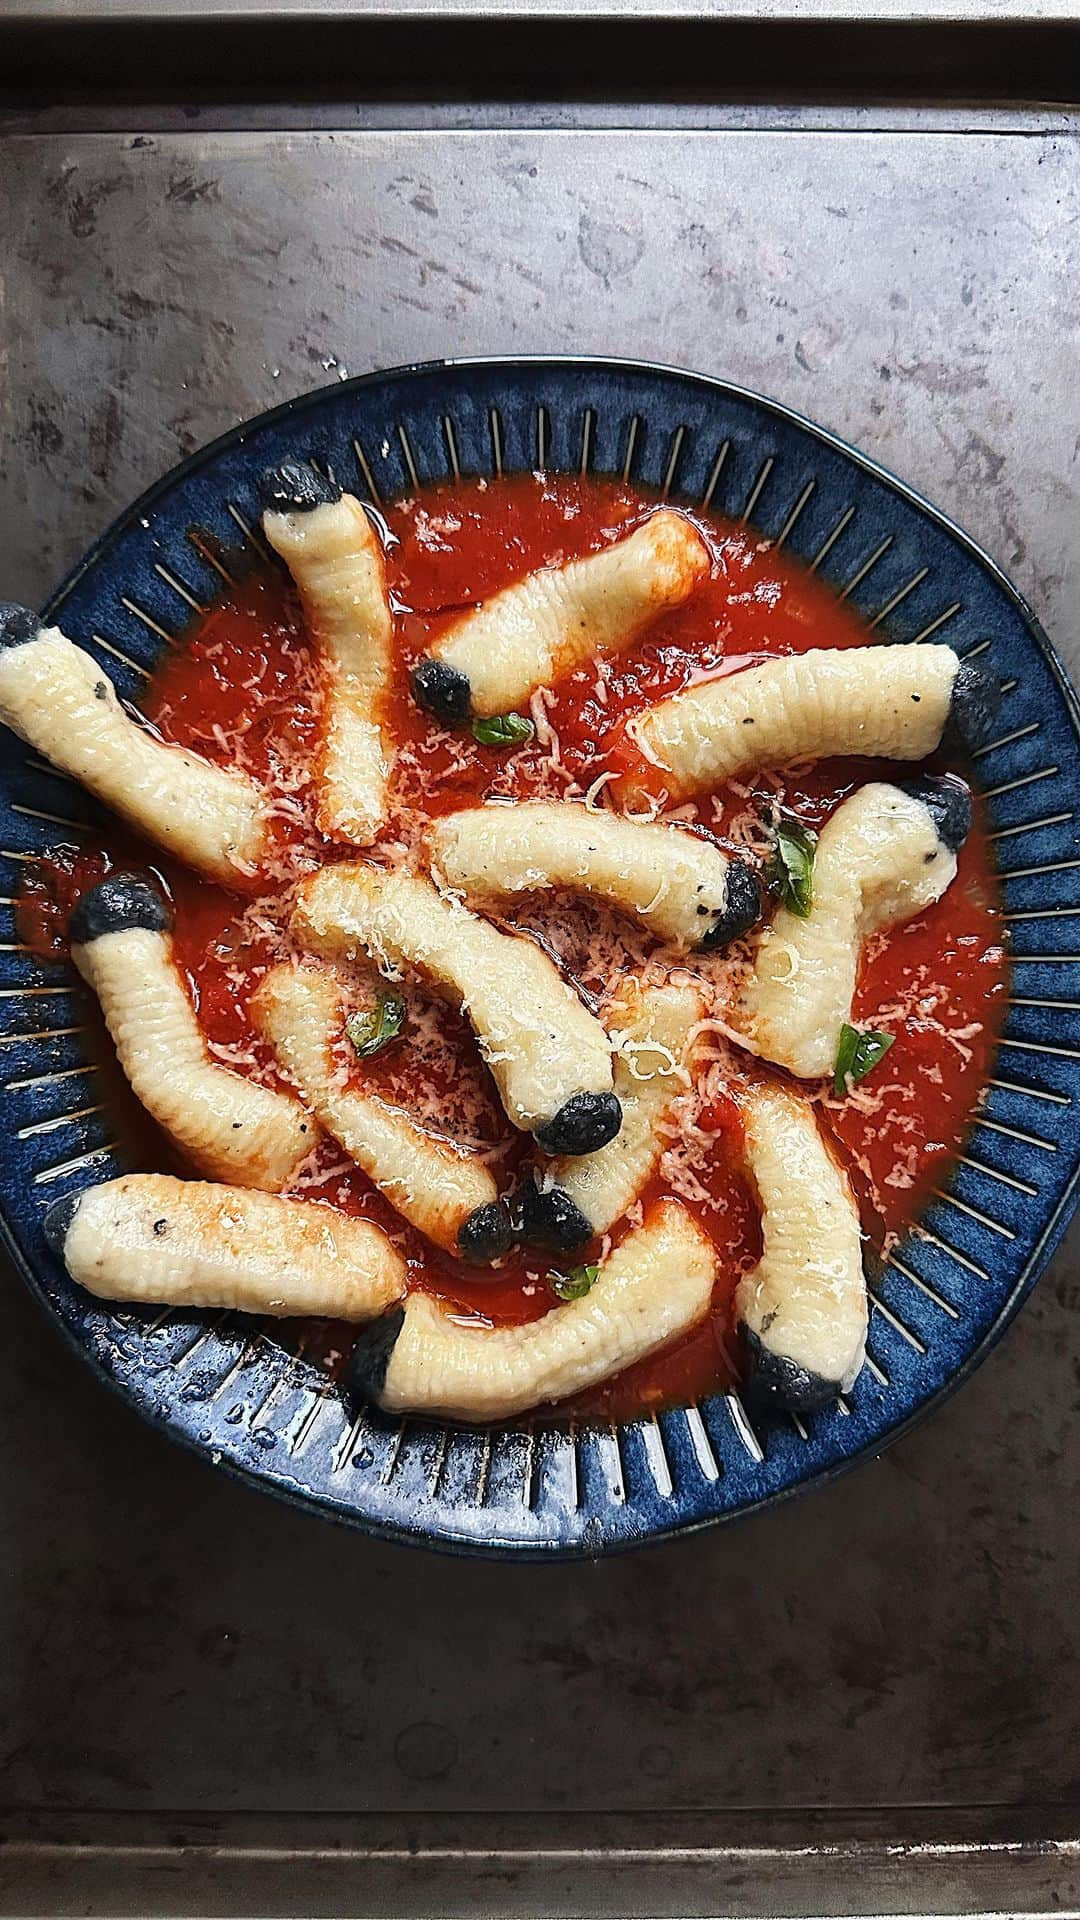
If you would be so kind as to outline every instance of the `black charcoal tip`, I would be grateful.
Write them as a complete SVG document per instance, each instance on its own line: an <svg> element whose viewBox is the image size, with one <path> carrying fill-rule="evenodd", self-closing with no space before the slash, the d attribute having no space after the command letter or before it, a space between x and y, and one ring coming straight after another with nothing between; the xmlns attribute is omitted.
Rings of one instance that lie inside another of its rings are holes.
<svg viewBox="0 0 1080 1920"><path fill-rule="evenodd" d="M390 1360L404 1321L405 1307L397 1306L365 1327L358 1336L348 1364L346 1379L347 1390L354 1405L379 1407Z"/></svg>
<svg viewBox="0 0 1080 1920"><path fill-rule="evenodd" d="M47 1243L54 1254L63 1259L67 1236L76 1213L83 1197L82 1193L73 1193L56 1200L49 1208L44 1218L43 1229Z"/></svg>
<svg viewBox="0 0 1080 1920"><path fill-rule="evenodd" d="M463 1259L476 1264L487 1264L497 1259L508 1251L513 1243L514 1235L510 1212L505 1202L497 1201L478 1206L464 1221L458 1233L458 1251Z"/></svg>
<svg viewBox="0 0 1080 1920"><path fill-rule="evenodd" d="M931 816L938 838L949 851L957 853L963 845L971 829L973 814L971 793L966 783L955 775L936 777L927 775L897 782L901 790L923 805Z"/></svg>
<svg viewBox="0 0 1080 1920"><path fill-rule="evenodd" d="M702 951L722 951L751 930L760 921L762 910L762 893L756 874L751 866L739 860L731 860L728 868L724 908L713 921L699 944Z"/></svg>
<svg viewBox="0 0 1080 1920"><path fill-rule="evenodd" d="M41 630L41 622L38 614L26 607L15 603L0 603L0 649L10 649L27 643L37 638Z"/></svg>
<svg viewBox="0 0 1080 1920"><path fill-rule="evenodd" d="M139 929L157 933L169 933L173 924L172 910L161 889L146 878L128 873L118 873L108 877L81 897L69 920L69 936L73 945L84 946L106 935Z"/></svg>
<svg viewBox="0 0 1080 1920"><path fill-rule="evenodd" d="M519 1238L527 1243L559 1253L571 1253L580 1250L593 1236L593 1228L586 1215L568 1193L562 1187L540 1188L532 1177L528 1177L517 1191L514 1200L515 1222Z"/></svg>
<svg viewBox="0 0 1080 1920"><path fill-rule="evenodd" d="M597 1151L617 1136L622 1124L622 1110L618 1098L612 1093L579 1093L566 1101L550 1122L536 1130L534 1138L544 1151L553 1154L581 1155Z"/></svg>
<svg viewBox="0 0 1080 1920"><path fill-rule="evenodd" d="M998 712L1001 699L1000 683L992 670L985 666L961 661L953 685L949 712L940 745L943 751L949 753L973 750L985 743Z"/></svg>
<svg viewBox="0 0 1080 1920"><path fill-rule="evenodd" d="M462 725L469 719L471 711L471 687L467 676L443 661L427 656L416 663L411 676L412 691L418 704L444 725L449 727Z"/></svg>
<svg viewBox="0 0 1080 1920"><path fill-rule="evenodd" d="M332 504L341 498L342 489L331 479L321 473L307 462L296 460L287 460L277 467L266 470L260 477L258 492L263 510L283 513L308 512L323 504Z"/></svg>
<svg viewBox="0 0 1080 1920"><path fill-rule="evenodd" d="M791 1359L768 1348L758 1335L742 1324L739 1329L744 1343L747 1365L742 1394L749 1408L764 1412L783 1411L801 1414L810 1413L833 1401L841 1391L840 1382L828 1382Z"/></svg>

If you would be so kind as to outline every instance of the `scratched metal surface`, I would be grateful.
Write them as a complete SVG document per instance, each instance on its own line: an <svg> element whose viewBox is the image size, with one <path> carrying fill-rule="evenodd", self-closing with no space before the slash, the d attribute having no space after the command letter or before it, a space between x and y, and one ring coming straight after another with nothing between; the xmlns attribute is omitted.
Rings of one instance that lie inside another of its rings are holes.
<svg viewBox="0 0 1080 1920"><path fill-rule="evenodd" d="M1075 1232L1006 1341L964 1391L885 1457L824 1491L738 1526L593 1568L475 1565L372 1544L252 1495L147 1431L82 1371L14 1282L0 1289L1 1602L0 1798L31 1809L409 1814L592 1810L663 1816L698 1809L878 1809L884 1836L908 1808L1005 1808L1075 1808L1079 1789L1077 1572L1080 1240ZM440 354L562 349L646 355L722 373L785 399L873 452L959 517L1025 589L1075 671L1080 668L1076 243L1080 152L1069 132L945 132L802 131L72 135L11 137L0 150L0 596L38 600L119 506L163 468L236 419L340 373Z"/></svg>

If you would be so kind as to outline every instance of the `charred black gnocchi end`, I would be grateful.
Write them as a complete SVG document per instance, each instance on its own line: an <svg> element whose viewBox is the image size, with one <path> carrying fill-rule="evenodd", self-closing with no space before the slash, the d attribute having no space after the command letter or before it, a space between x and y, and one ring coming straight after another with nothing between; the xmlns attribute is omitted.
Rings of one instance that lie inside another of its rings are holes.
<svg viewBox="0 0 1080 1920"><path fill-rule="evenodd" d="M594 1093L582 1092L570 1097L547 1124L535 1130L534 1137L542 1150L550 1154L583 1155L598 1151L616 1137L622 1125L622 1109L619 1099L612 1093Z"/></svg>
<svg viewBox="0 0 1080 1920"><path fill-rule="evenodd" d="M721 952L753 929L759 923L762 913L762 896L760 884L753 869L745 862L733 860L729 863L726 879L726 895L724 908L715 918L699 943L701 951Z"/></svg>
<svg viewBox="0 0 1080 1920"><path fill-rule="evenodd" d="M38 615L30 609L15 603L0 603L0 649L11 649L35 640L41 631L41 623Z"/></svg>
<svg viewBox="0 0 1080 1920"><path fill-rule="evenodd" d="M474 1264L489 1264L505 1254L513 1244L514 1233L509 1209L504 1201L496 1201L476 1207L462 1224L458 1236L458 1250L462 1258Z"/></svg>
<svg viewBox="0 0 1080 1920"><path fill-rule="evenodd" d="M130 873L117 873L108 877L81 897L70 918L68 934L73 945L85 946L107 935L137 930L164 934L172 931L174 920L172 910L162 890L146 878Z"/></svg>
<svg viewBox="0 0 1080 1920"><path fill-rule="evenodd" d="M753 1332L744 1323L738 1328L745 1352L746 1366L743 1383L743 1396L750 1409L770 1413L776 1412L811 1413L834 1400L842 1390L840 1381L826 1381L785 1354L772 1350L764 1338Z"/></svg>
<svg viewBox="0 0 1080 1920"><path fill-rule="evenodd" d="M365 1327L354 1345L345 1376L346 1389L354 1406L382 1409L382 1395L391 1358L405 1319L404 1307L396 1307Z"/></svg>
<svg viewBox="0 0 1080 1920"><path fill-rule="evenodd" d="M584 1247L594 1235L591 1222L569 1193L558 1185L543 1190L530 1175L524 1180L514 1196L513 1213L518 1237L526 1243L557 1253L573 1253Z"/></svg>
<svg viewBox="0 0 1080 1920"><path fill-rule="evenodd" d="M970 751L985 743L1000 706L1001 688L996 675L982 664L961 661L954 678L948 714L940 741L941 750L947 754Z"/></svg>
<svg viewBox="0 0 1080 1920"><path fill-rule="evenodd" d="M470 718L472 707L471 685L467 676L447 663L428 656L416 663L411 675L411 686L416 703L446 727L462 726Z"/></svg>
<svg viewBox="0 0 1080 1920"><path fill-rule="evenodd" d="M939 840L950 853L958 853L970 833L973 817L972 795L966 783L957 776L951 775L937 777L927 775L897 782L898 788L925 807L933 822Z"/></svg>
<svg viewBox="0 0 1080 1920"><path fill-rule="evenodd" d="M334 504L342 497L342 490L335 481L321 473L306 461L288 460L276 467L264 471L257 486L262 510L280 513L307 513L322 505Z"/></svg>

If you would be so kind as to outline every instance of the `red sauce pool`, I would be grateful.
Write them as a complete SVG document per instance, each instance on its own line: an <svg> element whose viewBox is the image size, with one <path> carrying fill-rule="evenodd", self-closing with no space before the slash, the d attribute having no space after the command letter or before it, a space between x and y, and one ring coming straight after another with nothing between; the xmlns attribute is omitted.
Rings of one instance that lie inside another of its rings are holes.
<svg viewBox="0 0 1080 1920"><path fill-rule="evenodd" d="M452 615L535 568L591 553L634 526L656 503L640 491L594 478L523 476L428 490L385 512L388 577L396 609L400 660L390 722L399 748L388 842L407 839L417 820L494 796L575 796L625 761L625 725L631 714L689 683L782 653L866 643L866 630L820 581L746 529L695 514L715 553L713 576L685 607L656 623L640 643L599 672L594 663L566 677L543 700L549 733L507 754L436 728L408 696L408 667ZM927 914L875 942L863 965L853 1017L894 1033L894 1046L854 1099L821 1108L856 1184L868 1237L879 1246L912 1219L960 1146L987 1075L1006 987L998 892L981 823L976 822L953 886ZM143 707L164 738L245 770L290 799L278 827L283 870L350 856L315 831L309 774L320 732L318 673L291 590L278 574L253 573L199 620L158 670ZM59 848L28 876L21 906L22 935L40 952L63 953L67 915L82 892L116 865L150 867L176 899L178 947L211 1048L274 1080L274 1066L248 1015L248 998L267 968L288 949L289 889L245 901L192 876L119 830L93 849ZM738 1103L721 1092L700 1122L718 1135L707 1155L664 1164L644 1198L646 1207L671 1181L718 1246L721 1274L710 1320L691 1338L630 1370L574 1410L621 1416L695 1398L733 1379L730 1296L760 1253L759 1209L741 1172ZM507 1180L524 1147L512 1138L468 1028L448 1010L412 992L402 1040L352 1071L406 1098L458 1136L504 1148ZM553 1307L545 1258L516 1251L488 1278L434 1250L400 1220L336 1146L324 1145L304 1184L307 1197L378 1219L408 1254L410 1282L501 1325L530 1321ZM847 760L786 776L767 775L703 796L687 815L722 838L734 820L772 797L816 826L865 778L889 778L888 765ZM524 904L516 923L543 928L594 991L611 963L633 966L634 931L599 914L585 920L600 944L582 947L582 912L556 899ZM348 1350L349 1330L331 1330L318 1342L326 1351ZM734 1083L763 1069L746 1058L734 1065Z"/></svg>

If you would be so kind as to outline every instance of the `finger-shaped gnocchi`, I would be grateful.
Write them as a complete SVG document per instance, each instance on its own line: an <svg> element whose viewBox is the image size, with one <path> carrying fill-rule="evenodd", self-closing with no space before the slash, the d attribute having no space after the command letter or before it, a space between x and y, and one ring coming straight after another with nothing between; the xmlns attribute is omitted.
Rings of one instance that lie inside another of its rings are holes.
<svg viewBox="0 0 1080 1920"><path fill-rule="evenodd" d="M698 684L647 710L630 723L629 735L655 770L668 801L680 801L731 778L761 769L831 756L851 755L921 760L941 746L976 745L984 735L998 703L998 684L982 666L964 663L945 645L913 643L806 651ZM635 797L640 780L630 773L618 784L622 797Z"/></svg>
<svg viewBox="0 0 1080 1920"><path fill-rule="evenodd" d="M863 942L872 934L912 918L937 900L956 876L956 854L969 831L972 813L970 791L959 778L924 776L900 785L874 782L858 790L837 809L820 835L814 862L812 906L804 919L783 907L759 939L752 973L741 997L740 1021L755 1052L807 1079L833 1072L842 1024L849 1022Z"/></svg>
<svg viewBox="0 0 1080 1920"><path fill-rule="evenodd" d="M717 951L748 930L760 916L760 891L750 868L726 857L714 843L670 824L636 822L571 803L538 801L482 806L445 816L434 824L429 839L430 854L446 885L481 905L542 888L562 887L593 894L642 919L660 940L671 941L684 949L702 947Z"/></svg>
<svg viewBox="0 0 1080 1920"><path fill-rule="evenodd" d="M0 721L136 828L186 864L228 885L255 874L266 848L270 804L257 785L241 773L217 767L188 750L166 744L124 713L112 684L94 659L67 639L58 628L43 629L34 613L18 606L0 605Z"/></svg>
<svg viewBox="0 0 1080 1920"><path fill-rule="evenodd" d="M390 1412L413 1412L484 1422L508 1418L542 1404L563 1400L603 1381L691 1330L708 1311L718 1264L713 1245L680 1204L666 1199L610 1254L585 1297L559 1306L531 1325L500 1329L464 1324L427 1295L416 1293L360 1336L349 1370L353 1394Z"/></svg>
<svg viewBox="0 0 1080 1920"><path fill-rule="evenodd" d="M735 1311L745 1341L749 1367L747 1391L751 1399L801 1412L811 1411L851 1387L863 1364L867 1323L867 1300L858 1214L848 1179L827 1150L811 1103L774 1083L750 1091L742 1101L747 1157L762 1209L762 1261L738 1284Z"/></svg>
<svg viewBox="0 0 1080 1920"><path fill-rule="evenodd" d="M615 1091L622 1107L623 1123L619 1135L598 1152L573 1159L552 1159L537 1178L527 1176L515 1197L523 1239L561 1252L574 1251L613 1226L636 1200L659 1161L666 1142L659 1128L677 1096L687 1088L693 1031L703 1012L702 992L695 986L670 983L642 989L633 986L612 1009L607 1024L616 1037Z"/></svg>
<svg viewBox="0 0 1080 1920"><path fill-rule="evenodd" d="M252 1000L252 1014L275 1049L281 1065L327 1133L331 1134L405 1218L435 1243L472 1261L490 1261L508 1250L512 1237L508 1209L499 1201L496 1182L483 1161L419 1126L407 1113L374 1094L343 1085L332 1052L335 1039L343 1033L346 1011L343 993L337 981L316 966L282 964L268 973Z"/></svg>
<svg viewBox="0 0 1080 1920"><path fill-rule="evenodd" d="M584 1006L540 948L527 938L501 933L440 892L427 879L352 862L325 868L302 885L293 925L306 944L334 959L353 958L363 948L390 978L410 968L458 1005L472 1026L509 1117L515 1126L532 1132L546 1152L579 1153L595 1151L616 1135L622 1116L612 1089L611 1047L603 1026Z"/></svg>
<svg viewBox="0 0 1080 1920"><path fill-rule="evenodd" d="M263 529L271 545L286 562L298 588L308 626L322 653L326 672L324 745L318 779L318 825L326 834L361 846L372 842L384 818L392 750L382 724L391 669L392 624L381 544L361 503L304 462L287 462L262 478Z"/></svg>
<svg viewBox="0 0 1080 1920"><path fill-rule="evenodd" d="M414 668L413 687L417 700L446 725L457 725L471 716L489 716L511 710L534 691L593 656L625 649L658 615L683 603L710 573L711 559L707 544L688 519L669 509L660 509L633 532L597 554L531 574L456 621L440 635L427 656Z"/></svg>
<svg viewBox="0 0 1080 1920"><path fill-rule="evenodd" d="M182 1308L220 1308L274 1316L315 1316L359 1322L381 1314L405 1292L405 1261L374 1222L347 1217L323 1206L224 1185L185 1181L159 1174L126 1175L57 1202L46 1217L46 1234L73 1279L98 1298Z"/></svg>
<svg viewBox="0 0 1080 1920"><path fill-rule="evenodd" d="M97 996L124 1073L143 1106L199 1170L214 1179L275 1191L285 1185L317 1139L317 1125L296 1100L213 1063L173 952L171 910L157 886L132 874L114 874L84 895L71 916L72 959Z"/></svg>

